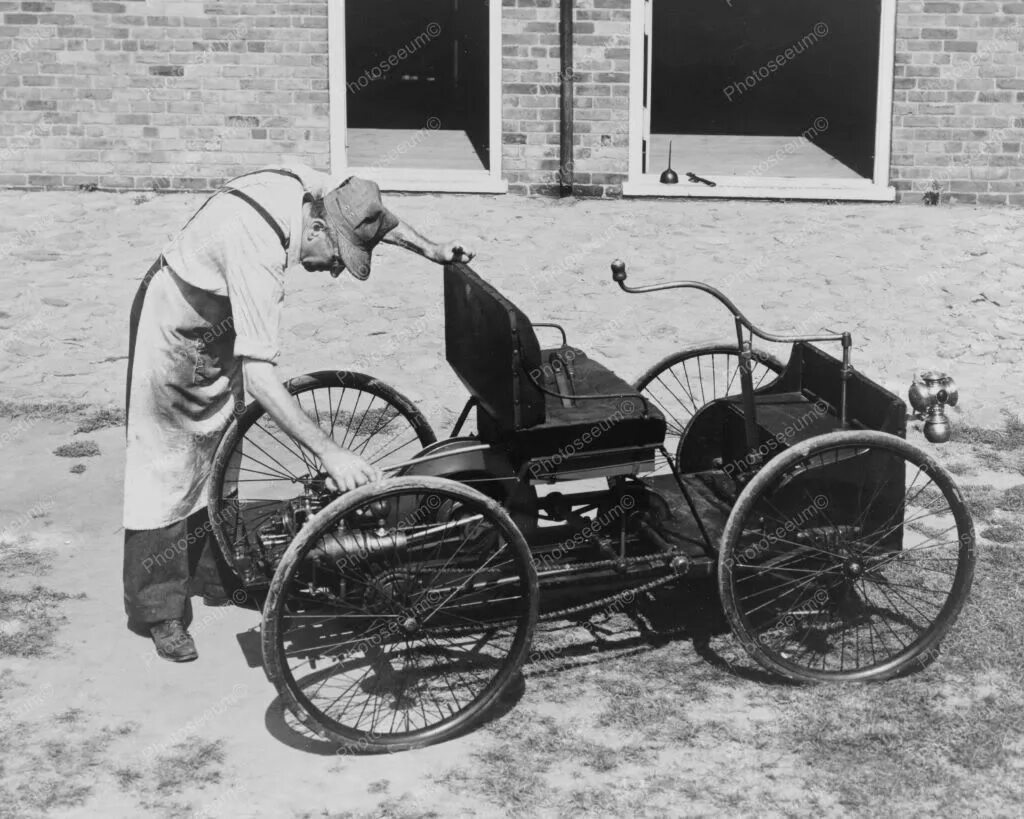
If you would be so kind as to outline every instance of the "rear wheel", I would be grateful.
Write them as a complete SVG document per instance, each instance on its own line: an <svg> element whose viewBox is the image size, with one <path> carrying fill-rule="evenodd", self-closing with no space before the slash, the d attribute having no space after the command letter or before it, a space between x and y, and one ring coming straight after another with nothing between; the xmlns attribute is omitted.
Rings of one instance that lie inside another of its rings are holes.
<svg viewBox="0 0 1024 819"><path fill-rule="evenodd" d="M286 546L290 533L278 526L272 535L261 537L260 530L300 501L304 514L316 513L325 500L324 471L318 458L279 427L260 405L253 401L230 425L218 446L208 490L209 509L215 537L226 560L245 583L273 572L274 540ZM380 467L410 459L437 439L428 422L410 400L388 385L367 375L346 371L322 371L294 378L284 384L298 405L333 441Z"/></svg>
<svg viewBox="0 0 1024 819"><path fill-rule="evenodd" d="M971 586L975 561L973 521L952 478L925 453L901 438L878 432L846 430L811 439L776 457L744 488L726 525L719 562L719 592L732 629L749 653L766 668L794 681L885 679L930 661L961 609Z"/></svg>
<svg viewBox="0 0 1024 819"><path fill-rule="evenodd" d="M635 386L665 417L667 425L665 447L674 464L678 463L688 429L695 415L703 408L715 400L739 394L741 390L739 349L734 345L722 344L694 347L670 355L653 366L635 382ZM772 355L754 350L752 377L755 390L769 386L783 369L783 365ZM659 454L656 464L656 474L667 474L670 468Z"/></svg>
<svg viewBox="0 0 1024 819"><path fill-rule="evenodd" d="M527 544L507 514L494 500L464 485L440 478L404 477L358 489L335 500L303 528L284 554L271 585L263 616L263 653L266 672L297 717L309 728L353 751L397 751L440 742L476 725L514 677L526 657L538 610L537 579Z"/></svg>

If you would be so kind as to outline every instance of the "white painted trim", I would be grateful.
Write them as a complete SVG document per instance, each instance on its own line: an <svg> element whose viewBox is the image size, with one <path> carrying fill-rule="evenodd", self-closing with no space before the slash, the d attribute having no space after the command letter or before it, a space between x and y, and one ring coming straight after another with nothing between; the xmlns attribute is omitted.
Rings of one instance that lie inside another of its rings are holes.
<svg viewBox="0 0 1024 819"><path fill-rule="evenodd" d="M333 175L344 172L367 176L375 181L385 190L505 193L509 187L501 175L502 147L502 70L501 65L502 3L489 2L489 100L490 170L470 171L387 168L349 168L347 161L347 119L345 41L345 0L328 0L328 66L329 89L330 165Z"/></svg>
<svg viewBox="0 0 1024 819"><path fill-rule="evenodd" d="M643 59L643 33L645 14L645 0L631 0L630 110L628 178L622 186L624 196L645 196L709 198L765 198L822 199L874 201L895 201L895 189L889 184L891 145L896 15L896 0L881 0L881 10L875 144L875 159L872 179L812 179L769 177L729 177L727 183L721 182L714 188L682 182L677 185L662 185L651 175L642 174L642 141L646 136L642 96L644 64Z"/></svg>
<svg viewBox="0 0 1024 819"><path fill-rule="evenodd" d="M490 75L489 92L490 118L490 168L488 172L492 186L499 187L504 186L502 192L507 191L507 182L502 179L501 168L503 155L502 120L503 87L502 78L502 42L503 20L502 14L503 4L494 0L489 1L490 15L489 45Z"/></svg>
<svg viewBox="0 0 1024 819"><path fill-rule="evenodd" d="M895 53L896 13L896 0L881 0L881 13L879 43L879 62L876 119L874 181L877 185L888 184L890 175Z"/></svg>
<svg viewBox="0 0 1024 819"><path fill-rule="evenodd" d="M895 200L896 190L890 186L873 184L870 180L862 180L860 184L842 184L845 180L784 179L766 178L757 180L758 184L743 184L752 178L730 177L729 183L720 183L715 187L684 182L673 185L662 185L657 180L657 176L646 175L642 181L627 181L623 183L622 190L624 196L635 197L702 198L833 200L838 201L865 201L890 202Z"/></svg>
<svg viewBox="0 0 1024 819"><path fill-rule="evenodd" d="M508 189L508 182L484 171L409 169L370 167L353 167L348 169L350 174L373 180L383 191L482 193L506 193Z"/></svg>
<svg viewBox="0 0 1024 819"><path fill-rule="evenodd" d="M345 21L344 0L328 0L328 62L329 106L330 170L333 175L339 175L344 172L347 166L347 143L346 134L347 110L345 48Z"/></svg>
<svg viewBox="0 0 1024 819"><path fill-rule="evenodd" d="M643 52L644 23L646 14L645 0L631 0L630 33L630 76L628 154L628 176L629 180L638 179L642 176L642 141L644 137L645 114L642 97L643 81L646 69Z"/></svg>

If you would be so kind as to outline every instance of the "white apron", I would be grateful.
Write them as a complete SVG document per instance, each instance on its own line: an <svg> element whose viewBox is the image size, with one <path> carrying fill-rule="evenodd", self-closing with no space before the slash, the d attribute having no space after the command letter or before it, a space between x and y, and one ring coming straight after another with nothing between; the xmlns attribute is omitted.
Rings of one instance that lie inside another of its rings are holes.
<svg viewBox="0 0 1024 819"><path fill-rule="evenodd" d="M234 340L229 299L194 289L179 279L165 264L160 267L148 284L139 321L129 398L123 526L137 530L162 528L205 507L205 487L220 437L231 420L236 402L244 401L240 363L232 354Z"/></svg>
<svg viewBox="0 0 1024 819"><path fill-rule="evenodd" d="M130 343L126 466L123 522L126 529L141 530L162 528L206 507L205 490L217 446L237 407L244 406L241 358L275 361L279 346L277 323L283 298L283 270L297 261L302 222L301 204L304 191L319 198L348 178L326 175L300 164L284 169L265 169L230 182L230 188L206 201L215 204L199 219L205 203L165 251L169 266L162 256L146 276L132 311L133 339Z"/></svg>

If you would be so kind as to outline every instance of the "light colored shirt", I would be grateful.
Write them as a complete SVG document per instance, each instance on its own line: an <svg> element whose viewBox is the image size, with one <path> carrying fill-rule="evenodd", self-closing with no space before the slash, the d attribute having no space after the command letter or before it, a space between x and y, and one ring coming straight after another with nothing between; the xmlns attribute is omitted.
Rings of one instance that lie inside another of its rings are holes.
<svg viewBox="0 0 1024 819"><path fill-rule="evenodd" d="M306 194L320 198L344 182L348 175L333 176L300 164L272 167L290 171L300 177L301 182L278 173L253 173L228 182L225 186L242 191L263 206L278 225L290 244L285 251L278 235L257 210L240 198L222 193L215 195L169 243L162 251L167 264L183 281L203 291L230 299L236 337L234 357L275 362L280 354L280 326L284 294L284 270L298 261L302 228L302 202Z"/></svg>

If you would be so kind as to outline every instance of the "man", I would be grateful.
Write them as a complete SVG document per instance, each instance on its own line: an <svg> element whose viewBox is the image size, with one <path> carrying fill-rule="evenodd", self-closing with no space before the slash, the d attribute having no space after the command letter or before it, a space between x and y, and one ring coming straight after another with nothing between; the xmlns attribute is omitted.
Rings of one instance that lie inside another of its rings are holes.
<svg viewBox="0 0 1024 819"><path fill-rule="evenodd" d="M457 242L438 244L428 241L382 206L377 185L354 177L341 180L300 165L262 170L232 180L197 211L148 272L131 308L127 397L127 456L124 503L124 596L129 629L153 639L159 656L179 663L198 657L188 629L192 593L226 603L225 583L231 580L214 542L205 508L205 486L219 439L248 390L282 428L318 456L335 487L344 492L380 478L378 471L357 455L336 445L300 410L281 383L274 366L280 352L279 331L286 269L299 262L307 271L326 271L336 278L346 269L362 282L369 276L372 249L381 241L401 246L436 262L469 261L474 255Z"/></svg>

